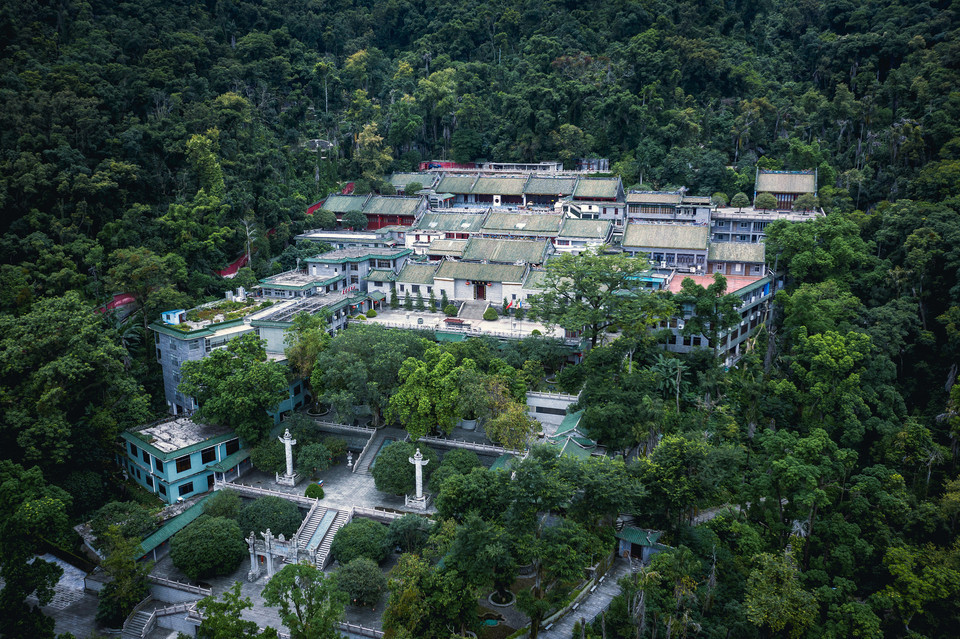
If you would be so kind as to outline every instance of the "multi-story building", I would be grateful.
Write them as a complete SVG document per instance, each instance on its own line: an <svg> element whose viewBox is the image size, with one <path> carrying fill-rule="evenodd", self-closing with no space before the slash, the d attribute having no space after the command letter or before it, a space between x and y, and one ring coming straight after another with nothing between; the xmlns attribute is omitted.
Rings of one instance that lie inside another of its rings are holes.
<svg viewBox="0 0 960 639"><path fill-rule="evenodd" d="M233 430L220 426L199 423L186 416L179 416L124 431L121 435L123 446L121 465L132 479L167 503L172 503L211 490L216 479L234 479L250 469L249 453Z"/></svg>
<svg viewBox="0 0 960 639"><path fill-rule="evenodd" d="M760 193L771 193L776 197L778 210L788 211L792 209L793 202L800 196L805 194L816 195L817 191L817 170L807 171L776 171L762 170L758 168L756 173L754 198Z"/></svg>
<svg viewBox="0 0 960 639"><path fill-rule="evenodd" d="M408 227L412 225L420 215L426 211L428 204L427 198L422 196L409 197L399 196L385 196L369 194L365 195L349 195L333 194L328 196L319 208L311 207L312 209L332 212L336 215L338 222L342 222L346 213L356 211L362 212L367 218L366 229L374 230L390 226Z"/></svg>
<svg viewBox="0 0 960 639"><path fill-rule="evenodd" d="M673 268L693 272L698 271L702 272L706 268L709 232L707 226L654 224L638 224L628 224L622 242L623 250L634 256L645 255L655 264L663 268Z"/></svg>
<svg viewBox="0 0 960 639"><path fill-rule="evenodd" d="M691 196L685 196L682 189L675 192L647 191L631 191L625 195L627 223L651 223L694 224L705 225L709 222L711 210L710 198Z"/></svg>
<svg viewBox="0 0 960 639"><path fill-rule="evenodd" d="M611 244L613 233L613 223L609 220L593 220L565 219L554 243L556 252L578 254L585 250Z"/></svg>
<svg viewBox="0 0 960 639"><path fill-rule="evenodd" d="M406 246L423 255L434 240L465 240L479 233L487 213L488 208L466 209L458 208L443 212L430 212L423 214L406 234Z"/></svg>
<svg viewBox="0 0 960 639"><path fill-rule="evenodd" d="M753 243L762 242L766 236L765 228L772 222L783 219L794 222L805 222L824 215L822 211L801 212L756 210L752 207L740 209L733 207L726 207L713 210L711 217L711 241L716 242L748 242Z"/></svg>

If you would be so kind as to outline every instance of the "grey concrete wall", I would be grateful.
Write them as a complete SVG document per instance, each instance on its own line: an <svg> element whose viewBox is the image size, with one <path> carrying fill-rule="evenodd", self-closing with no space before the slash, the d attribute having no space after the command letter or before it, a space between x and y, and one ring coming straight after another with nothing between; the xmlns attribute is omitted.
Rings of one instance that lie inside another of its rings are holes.
<svg viewBox="0 0 960 639"><path fill-rule="evenodd" d="M555 431L556 427L563 421L568 407L577 401L577 396L528 392L526 397L527 401L528 415L544 425L548 431Z"/></svg>
<svg viewBox="0 0 960 639"><path fill-rule="evenodd" d="M195 601L203 597L203 595L193 592L185 591L162 584L150 583L150 591L154 599L169 604L181 603Z"/></svg>

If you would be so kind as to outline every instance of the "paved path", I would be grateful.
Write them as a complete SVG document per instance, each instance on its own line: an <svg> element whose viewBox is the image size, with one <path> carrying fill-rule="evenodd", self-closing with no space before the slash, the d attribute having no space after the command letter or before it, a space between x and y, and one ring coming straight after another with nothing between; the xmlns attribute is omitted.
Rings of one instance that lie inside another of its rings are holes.
<svg viewBox="0 0 960 639"><path fill-rule="evenodd" d="M539 636L544 639L568 639L572 637L573 627L575 623L584 619L589 622L606 610L613 598L620 593L619 580L630 571L630 566L627 560L618 557L611 569L600 584L582 600L576 610L570 612L551 626L549 630L541 630Z"/></svg>

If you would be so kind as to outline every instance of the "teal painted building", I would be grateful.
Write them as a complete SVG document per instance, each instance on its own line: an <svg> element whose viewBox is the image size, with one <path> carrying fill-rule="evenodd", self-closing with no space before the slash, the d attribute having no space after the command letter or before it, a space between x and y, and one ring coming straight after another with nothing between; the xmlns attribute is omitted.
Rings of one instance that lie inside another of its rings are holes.
<svg viewBox="0 0 960 639"><path fill-rule="evenodd" d="M121 466L134 481L167 503L175 503L181 498L186 499L212 490L215 479L233 480L251 468L249 453L233 430L220 426L198 423L186 416L179 416L121 432L123 453L120 457Z"/></svg>

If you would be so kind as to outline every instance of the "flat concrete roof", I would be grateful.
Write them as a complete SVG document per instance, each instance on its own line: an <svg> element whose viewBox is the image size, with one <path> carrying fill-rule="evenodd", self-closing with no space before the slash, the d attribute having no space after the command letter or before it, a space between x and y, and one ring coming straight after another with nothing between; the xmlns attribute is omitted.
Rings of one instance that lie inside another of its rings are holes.
<svg viewBox="0 0 960 639"><path fill-rule="evenodd" d="M136 430L140 435L150 438L149 443L157 449L165 453L171 453L216 437L230 433L231 429L221 426L195 423L190 417L180 417Z"/></svg>

